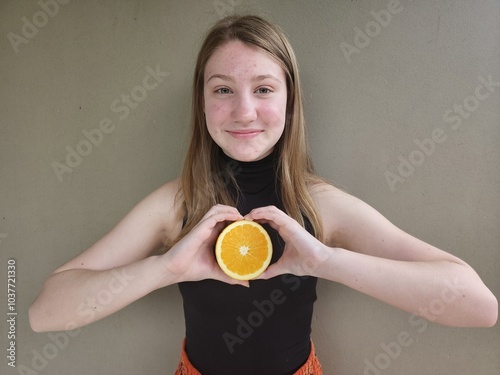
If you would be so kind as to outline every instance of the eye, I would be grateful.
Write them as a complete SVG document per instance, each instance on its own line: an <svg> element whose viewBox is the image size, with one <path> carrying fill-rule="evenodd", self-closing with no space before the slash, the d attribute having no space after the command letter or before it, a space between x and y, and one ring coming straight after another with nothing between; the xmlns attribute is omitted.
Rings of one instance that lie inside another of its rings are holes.
<svg viewBox="0 0 500 375"><path fill-rule="evenodd" d="M256 90L256 92L260 94L267 94L272 92L271 89L270 89L266 87L262 87Z"/></svg>
<svg viewBox="0 0 500 375"><path fill-rule="evenodd" d="M214 91L217 93L220 94L230 94L231 92L231 90L230 89L226 87L221 87L223 88L220 88Z"/></svg>

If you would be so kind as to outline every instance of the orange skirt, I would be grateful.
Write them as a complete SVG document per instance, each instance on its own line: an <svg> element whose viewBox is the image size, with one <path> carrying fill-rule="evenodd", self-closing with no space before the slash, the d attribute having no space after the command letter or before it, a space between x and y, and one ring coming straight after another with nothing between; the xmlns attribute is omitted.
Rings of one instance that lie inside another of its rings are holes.
<svg viewBox="0 0 500 375"><path fill-rule="evenodd" d="M307 360L293 375L322 375L322 369L318 359L316 355L313 343L311 341L311 351L309 356ZM181 358L177 369L174 375L202 375L190 362L185 351L185 339L182 345Z"/></svg>

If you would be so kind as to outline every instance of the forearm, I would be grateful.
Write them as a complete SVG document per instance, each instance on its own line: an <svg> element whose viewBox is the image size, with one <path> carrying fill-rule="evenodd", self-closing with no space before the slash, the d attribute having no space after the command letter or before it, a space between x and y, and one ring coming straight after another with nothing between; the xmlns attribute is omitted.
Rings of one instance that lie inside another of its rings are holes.
<svg viewBox="0 0 500 375"><path fill-rule="evenodd" d="M72 329L86 325L103 318L121 309L142 297L159 288L170 284L168 277L164 275L164 268L156 255L125 266L109 270L98 271L82 269L75 269L63 271L50 276L45 282L39 295L30 308L29 313L31 326L36 331L52 331Z"/></svg>
<svg viewBox="0 0 500 375"><path fill-rule="evenodd" d="M356 290L406 311L423 317L431 321L446 325L457 326L490 326L495 323L498 306L496 299L472 269L464 264L445 261L414 262L393 260L375 257L337 248L326 248L327 254L314 272L316 276L341 283Z"/></svg>

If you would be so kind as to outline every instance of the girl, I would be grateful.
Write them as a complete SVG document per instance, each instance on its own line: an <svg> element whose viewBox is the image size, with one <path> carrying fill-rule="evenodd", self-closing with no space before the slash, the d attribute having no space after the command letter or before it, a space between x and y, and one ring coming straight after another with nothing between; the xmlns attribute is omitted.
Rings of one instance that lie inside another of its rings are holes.
<svg viewBox="0 0 500 375"><path fill-rule="evenodd" d="M470 266L461 260L400 230L367 204L327 183L315 175L307 150L300 84L295 56L283 32L276 26L257 16L231 16L220 21L209 31L200 50L194 74L191 141L181 177L164 185L140 202L114 229L86 251L59 268L46 280L38 297L30 309L30 324L35 331L61 330L86 325L113 313L156 289L178 283L184 302L186 333L177 374L322 374L310 338L317 277L338 282L411 313L416 313L435 322L452 326L493 326L497 319L497 300ZM272 238L274 252L271 266L256 280L245 282L231 279L219 269L213 253L214 242L226 223L245 218L265 224ZM135 278L107 306L94 306L96 314L80 314L79 305L114 283L117 273ZM447 294L444 312L433 316L425 308L432 301ZM169 251L159 254L155 251L163 247Z"/></svg>

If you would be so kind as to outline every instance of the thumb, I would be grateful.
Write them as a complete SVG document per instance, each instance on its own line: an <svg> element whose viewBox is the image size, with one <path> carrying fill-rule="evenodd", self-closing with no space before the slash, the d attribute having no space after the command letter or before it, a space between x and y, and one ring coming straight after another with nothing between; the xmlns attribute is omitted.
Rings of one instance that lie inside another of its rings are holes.
<svg viewBox="0 0 500 375"><path fill-rule="evenodd" d="M249 282L246 280L241 280L235 279L227 275L221 270L219 270L214 278L215 279L226 283L232 285L240 285L245 287L249 287Z"/></svg>
<svg viewBox="0 0 500 375"><path fill-rule="evenodd" d="M279 263L280 262L278 262L269 266L257 279L268 279L287 273Z"/></svg>

